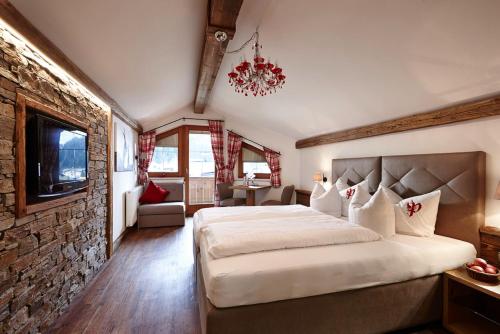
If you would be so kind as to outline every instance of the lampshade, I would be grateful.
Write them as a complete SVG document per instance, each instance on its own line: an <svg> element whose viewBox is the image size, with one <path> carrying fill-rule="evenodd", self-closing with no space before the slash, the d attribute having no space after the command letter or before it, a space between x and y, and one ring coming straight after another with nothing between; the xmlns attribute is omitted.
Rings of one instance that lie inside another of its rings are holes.
<svg viewBox="0 0 500 334"><path fill-rule="evenodd" d="M316 182L322 182L323 180L323 174L320 172L316 172L313 176L313 181Z"/></svg>
<svg viewBox="0 0 500 334"><path fill-rule="evenodd" d="M494 198L498 200L500 200L500 181L497 186Z"/></svg>

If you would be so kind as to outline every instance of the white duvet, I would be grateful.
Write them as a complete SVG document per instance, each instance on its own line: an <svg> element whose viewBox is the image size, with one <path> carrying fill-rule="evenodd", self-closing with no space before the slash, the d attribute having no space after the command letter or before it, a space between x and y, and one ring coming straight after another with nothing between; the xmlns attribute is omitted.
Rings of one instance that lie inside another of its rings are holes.
<svg viewBox="0 0 500 334"><path fill-rule="evenodd" d="M344 244L375 241L381 238L379 234L371 230L325 214L319 214L314 216L302 217L286 217L280 216L279 218L224 222L207 226L202 229L202 233L207 243L207 249L212 258L220 258L243 254L255 253L263 251Z"/></svg>
<svg viewBox="0 0 500 334"><path fill-rule="evenodd" d="M199 247L200 234L202 229L214 223L235 222L262 220L278 218L299 217L315 217L323 214L309 207L301 205L289 205L285 206L250 206L228 207L217 207L200 209L193 215L193 229L195 244Z"/></svg>
<svg viewBox="0 0 500 334"><path fill-rule="evenodd" d="M252 253L215 259L208 252L205 237L201 239L200 259L207 296L216 307L227 307L265 303L274 301L305 297L399 282L441 273L460 266L474 258L477 255L473 245L463 241L436 235L429 237L418 237L406 235L396 235L393 237L377 241L316 247L310 247Z"/></svg>

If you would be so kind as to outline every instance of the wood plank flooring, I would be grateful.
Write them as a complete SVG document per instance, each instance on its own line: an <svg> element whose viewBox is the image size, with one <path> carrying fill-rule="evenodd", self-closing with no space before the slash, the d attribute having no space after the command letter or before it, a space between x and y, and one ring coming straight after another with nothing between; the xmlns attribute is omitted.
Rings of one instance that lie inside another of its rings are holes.
<svg viewBox="0 0 500 334"><path fill-rule="evenodd" d="M133 333L197 334L201 333L196 295L196 289L193 268L192 241L192 218L186 219L186 226L181 228L169 228L133 229L125 236L119 249L89 286L74 300L66 313L54 324L48 333L86 333L90 334L111 333L118 333L122 334ZM396 333L429 334L439 334L446 333L438 323Z"/></svg>
<svg viewBox="0 0 500 334"><path fill-rule="evenodd" d="M200 333L200 328L193 268L192 241L192 219L188 219L185 228L159 228L132 230L126 235L120 247L106 266L82 294L73 302L68 310L53 326L49 333L177 333L196 334Z"/></svg>

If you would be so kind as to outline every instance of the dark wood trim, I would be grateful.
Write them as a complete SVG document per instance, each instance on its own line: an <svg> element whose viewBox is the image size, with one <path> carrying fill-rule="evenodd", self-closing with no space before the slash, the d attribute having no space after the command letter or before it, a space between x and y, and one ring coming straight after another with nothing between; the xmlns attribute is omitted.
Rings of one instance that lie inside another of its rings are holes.
<svg viewBox="0 0 500 334"><path fill-rule="evenodd" d="M26 107L30 107L38 110L48 115L58 119L79 127L88 130L88 125L81 121L73 117L72 117L65 113L33 99L28 96L24 95L26 103ZM23 94L18 92L18 95L23 95Z"/></svg>
<svg viewBox="0 0 500 334"><path fill-rule="evenodd" d="M72 202L87 196L88 186L87 190L60 198L49 200L45 202L33 204L27 204L26 197L26 118L26 109L27 107L36 109L52 117L79 127L88 132L88 126L84 123L68 115L34 99L18 91L16 98L16 117L15 140L16 157L15 162L16 166L15 183L16 192L15 194L16 200L15 209L17 218L40 211L45 210Z"/></svg>
<svg viewBox="0 0 500 334"><path fill-rule="evenodd" d="M59 66L76 79L90 91L110 106L112 110L118 111L121 113L126 114L121 106L97 84L75 64L51 41L32 24L7 0L0 0L0 16L7 24L13 28L27 40ZM138 127L135 121L133 127ZM132 121L128 120L127 123Z"/></svg>
<svg viewBox="0 0 500 334"><path fill-rule="evenodd" d="M26 199L26 161L25 157L26 139L25 131L26 109L26 100L25 95L17 94L15 107L16 111L15 142L15 168L16 172L15 177L15 205L16 217L22 217L27 214Z"/></svg>
<svg viewBox="0 0 500 334"><path fill-rule="evenodd" d="M178 135L178 172L148 172L148 176L153 177L183 177L185 168L185 158L183 153L184 147L184 140L183 135L185 126L183 125L167 131L156 135L156 139L157 141L163 138L168 137L177 133Z"/></svg>
<svg viewBox="0 0 500 334"><path fill-rule="evenodd" d="M108 260L113 254L114 249L113 244L113 186L114 164L112 160L112 145L114 129L113 126L113 120L112 113L108 113L107 118L108 127L107 131L107 161L106 159L107 167L107 194L106 199L107 203L106 228L106 251Z"/></svg>
<svg viewBox="0 0 500 334"><path fill-rule="evenodd" d="M188 217L192 217L197 211L201 209L206 208L214 207L214 204L199 204L197 205L191 205L186 207L186 216Z"/></svg>
<svg viewBox="0 0 500 334"><path fill-rule="evenodd" d="M500 96L496 96L471 102L463 103L433 111L416 114L392 120L361 127L334 132L303 139L297 141L295 146L298 149L352 140L382 135L435 126L442 125L500 115Z"/></svg>
<svg viewBox="0 0 500 334"><path fill-rule="evenodd" d="M312 192L308 190L296 189L295 188L296 198L296 204L301 204L305 206L310 206L310 197Z"/></svg>
<svg viewBox="0 0 500 334"><path fill-rule="evenodd" d="M233 37L236 29L236 22L243 0L208 0L207 26L204 37L204 43L200 65L197 86L194 111L199 114L203 113L206 106L221 63L226 49L229 42ZM224 31L228 37L224 42L218 42L214 35L216 31Z"/></svg>
<svg viewBox="0 0 500 334"><path fill-rule="evenodd" d="M85 199L87 196L87 190L82 191L74 194L44 202L35 204L26 205L26 214L32 214L40 211L47 210L82 199Z"/></svg>
<svg viewBox="0 0 500 334"><path fill-rule="evenodd" d="M243 148L250 150L256 153L265 157L264 152L264 151L254 146L244 142L242 142L242 146L239 152L237 164L238 178L245 178L243 177L247 174L243 172ZM271 174L269 173L255 173L256 179L269 179Z"/></svg>
<svg viewBox="0 0 500 334"><path fill-rule="evenodd" d="M484 226L480 228L480 256L486 259L490 263L496 266L500 266L500 228L493 226Z"/></svg>
<svg viewBox="0 0 500 334"><path fill-rule="evenodd" d="M183 125L184 136L183 134L184 140L184 145L185 149L183 153L184 157L183 159L185 162L185 196L186 214L189 216L194 214L198 210L202 208L211 207L214 205L212 204L206 204L190 205L189 202L189 133L191 130L200 131L209 131L209 127L200 125ZM214 184L215 182L215 176L214 178Z"/></svg>

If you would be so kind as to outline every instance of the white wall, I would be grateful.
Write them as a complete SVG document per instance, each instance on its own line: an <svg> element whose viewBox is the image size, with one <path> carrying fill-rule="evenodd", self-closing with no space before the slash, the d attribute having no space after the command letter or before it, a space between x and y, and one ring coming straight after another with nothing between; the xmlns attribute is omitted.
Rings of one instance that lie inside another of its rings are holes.
<svg viewBox="0 0 500 334"><path fill-rule="evenodd" d="M111 145L113 173L113 241L116 241L125 230L126 229L125 222L125 192L133 188L137 183L137 172L136 170L128 172L118 172L114 171L114 157L115 147L114 138L115 124L119 123L123 126L128 127L134 133L134 147L136 147L138 140L138 134L125 123L113 115L113 137Z"/></svg>
<svg viewBox="0 0 500 334"><path fill-rule="evenodd" d="M226 128L267 147L281 153L280 159L282 188L273 188L269 190L258 191L256 194L256 202L257 204L264 200L271 199L280 199L281 193L284 186L294 184L297 189L300 181L300 151L295 149L295 140L287 136L274 132L256 124L251 124L237 120L233 118L226 118L225 125ZM237 179L237 163L234 170L235 179L235 183L242 183L242 179ZM234 195L237 197L245 197L245 193L241 192ZM256 183L269 183L269 180L257 180ZM226 134L225 143L227 143L227 132Z"/></svg>
<svg viewBox="0 0 500 334"><path fill-rule="evenodd" d="M225 121L224 124L225 129L231 130L241 135L266 146L281 153L280 162L282 170L281 176L282 184L281 188L258 191L256 194L256 200L257 204L268 199L280 199L282 187L293 183L297 188L300 180L300 151L295 149L295 139L267 129L261 125L240 120L233 117L228 117L221 113L210 110L206 110L203 114L199 115L185 111L177 113L144 128L145 132L146 131L157 126L182 117L187 117L211 119L221 119ZM185 120L187 121L180 121L157 130L157 133L164 132L176 127L187 124L202 125L207 125L207 121ZM227 131L225 131L225 146L224 150L227 164ZM243 181L237 178L237 168L236 166L234 171L235 179L235 183L240 183ZM244 192L236 192L235 197L245 197ZM269 184L269 180L257 180L257 183Z"/></svg>
<svg viewBox="0 0 500 334"><path fill-rule="evenodd" d="M300 188L311 189L313 185L312 176L315 171L322 170L330 180L331 172L331 158L338 158L408 154L439 153L466 151L483 151L487 153L486 169L487 173L486 182L486 224L500 226L500 201L493 199L495 189L500 179L500 117L495 117L475 121L412 131L407 132L320 146L301 150L300 163Z"/></svg>

